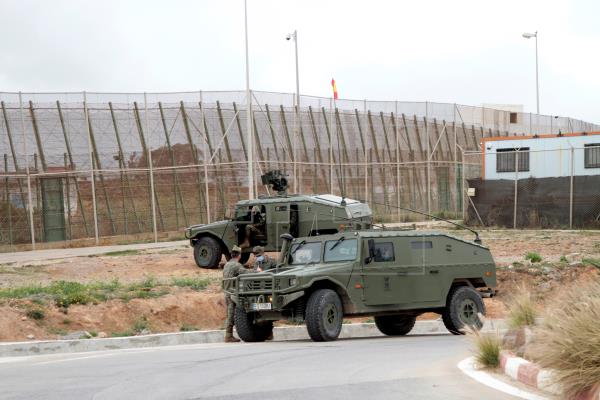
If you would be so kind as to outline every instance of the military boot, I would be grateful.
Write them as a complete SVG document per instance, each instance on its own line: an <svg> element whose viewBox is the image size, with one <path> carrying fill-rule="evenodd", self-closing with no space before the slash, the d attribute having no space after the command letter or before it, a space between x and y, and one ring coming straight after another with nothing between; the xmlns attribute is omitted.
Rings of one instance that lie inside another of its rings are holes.
<svg viewBox="0 0 600 400"><path fill-rule="evenodd" d="M224 341L226 343L232 343L239 342L241 341L233 336L233 329L229 330L230 329L226 330Z"/></svg>

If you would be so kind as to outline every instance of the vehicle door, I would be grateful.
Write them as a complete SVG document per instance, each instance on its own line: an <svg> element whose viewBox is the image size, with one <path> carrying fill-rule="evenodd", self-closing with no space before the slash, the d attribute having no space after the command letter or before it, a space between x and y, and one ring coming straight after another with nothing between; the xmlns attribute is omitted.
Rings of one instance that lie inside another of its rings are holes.
<svg viewBox="0 0 600 400"><path fill-rule="evenodd" d="M410 302L440 302L442 297L441 282L440 259L444 257L447 252L440 247L444 244L440 242L441 237L429 236L422 236L420 237L409 237L405 238L407 252L409 252L411 263L406 266L404 273L400 275L406 282L404 286L407 288L406 294Z"/></svg>
<svg viewBox="0 0 600 400"><path fill-rule="evenodd" d="M372 257L366 257L362 265L362 271L364 286L364 294L365 304L373 306L380 305L397 304L399 301L399 292L397 270L398 268L396 258L396 240L393 238L386 237L384 238L375 238L363 240L363 248L362 254L369 255L370 251L368 246L372 246Z"/></svg>

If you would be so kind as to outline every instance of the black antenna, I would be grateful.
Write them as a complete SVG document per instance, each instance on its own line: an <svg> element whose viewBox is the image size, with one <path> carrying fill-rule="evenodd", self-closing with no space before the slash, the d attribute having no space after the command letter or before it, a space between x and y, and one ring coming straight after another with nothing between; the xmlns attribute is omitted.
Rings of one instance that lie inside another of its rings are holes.
<svg viewBox="0 0 600 400"><path fill-rule="evenodd" d="M373 203L375 204L390 207L415 213L430 217L436 220L443 221L448 223L470 231L475 235L474 243L481 244L482 242L477 231L465 226L446 219L429 214L424 212L403 207L401 207L379 203Z"/></svg>

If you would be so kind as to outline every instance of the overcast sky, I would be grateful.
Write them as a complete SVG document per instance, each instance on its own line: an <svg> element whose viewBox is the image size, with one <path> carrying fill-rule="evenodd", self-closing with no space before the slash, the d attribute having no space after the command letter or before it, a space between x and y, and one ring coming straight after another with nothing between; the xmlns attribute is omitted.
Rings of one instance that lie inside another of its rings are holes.
<svg viewBox="0 0 600 400"><path fill-rule="evenodd" d="M535 111L535 41L522 38L522 32L539 30L541 112L600 122L600 2L595 0L553 1L504 0L500 1L406 1L248 0L251 88L258 90L293 92L295 88L293 43L285 40L286 34L297 28L299 37L301 93L331 96L330 79L335 77L341 98L379 100L436 101L477 105L484 103L524 104L526 111ZM54 0L0 0L0 91L119 91L237 90L245 88L243 0L200 1Z"/></svg>

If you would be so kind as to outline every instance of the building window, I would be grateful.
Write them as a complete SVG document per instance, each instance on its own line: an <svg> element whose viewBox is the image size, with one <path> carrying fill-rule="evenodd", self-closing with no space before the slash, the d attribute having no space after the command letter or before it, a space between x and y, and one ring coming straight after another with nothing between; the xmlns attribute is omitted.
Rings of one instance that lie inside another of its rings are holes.
<svg viewBox="0 0 600 400"><path fill-rule="evenodd" d="M518 149L514 148L505 148L496 150L497 172L515 172L515 156L518 151L518 172L530 171L529 152L530 148L526 147Z"/></svg>
<svg viewBox="0 0 600 400"><path fill-rule="evenodd" d="M600 143L594 144L585 144L585 154L584 156L585 168L600 168Z"/></svg>
<svg viewBox="0 0 600 400"><path fill-rule="evenodd" d="M375 243L375 253L374 262L390 262L395 261L394 247L392 242L383 242L381 243Z"/></svg>
<svg viewBox="0 0 600 400"><path fill-rule="evenodd" d="M509 119L510 117L510 122L511 124L515 124L517 123L518 115L516 112L510 112Z"/></svg>
<svg viewBox="0 0 600 400"><path fill-rule="evenodd" d="M433 247L432 242L433 241L414 241L412 242L411 243L411 248L416 250L421 249L430 249Z"/></svg>

